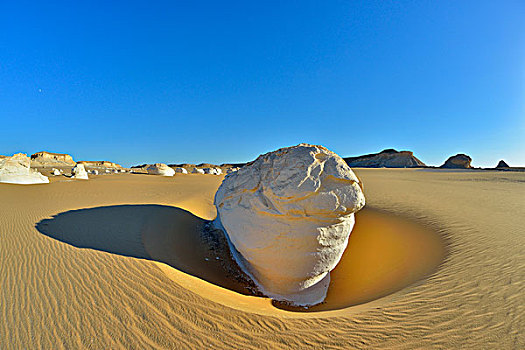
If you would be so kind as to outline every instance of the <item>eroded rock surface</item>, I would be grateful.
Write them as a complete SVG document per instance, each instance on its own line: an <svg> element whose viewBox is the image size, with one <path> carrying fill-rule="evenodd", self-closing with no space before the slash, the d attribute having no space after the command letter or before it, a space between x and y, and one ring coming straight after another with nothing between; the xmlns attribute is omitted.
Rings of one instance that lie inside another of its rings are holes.
<svg viewBox="0 0 525 350"><path fill-rule="evenodd" d="M297 146L285 148L259 156L255 161L234 172L227 175L216 194L215 199L218 215L215 225L225 230L239 264L253 279L264 294L275 299L287 301L296 305L313 305L324 301L330 280L329 273L339 261L347 245L349 236L354 224L354 213L365 205L365 198L362 192L359 180L341 157L321 146L302 144Z"/></svg>
<svg viewBox="0 0 525 350"><path fill-rule="evenodd" d="M172 168L165 164L161 163L157 163L147 167L147 172L148 174L165 176L172 176L175 174L175 170L172 169Z"/></svg>
<svg viewBox="0 0 525 350"><path fill-rule="evenodd" d="M76 164L71 155L42 151L31 155L32 166L46 167L53 166L70 166Z"/></svg>
<svg viewBox="0 0 525 350"><path fill-rule="evenodd" d="M393 168L405 168L422 167L427 166L420 160L414 156L413 152L407 151L397 151L393 149L387 149L375 154L369 154L361 156L344 158L344 159L350 167L371 167L376 168L380 167Z"/></svg>
<svg viewBox="0 0 525 350"><path fill-rule="evenodd" d="M466 169L471 168L471 163L472 159L468 155L462 154L458 154L448 158L445 163L440 167L442 168L457 169Z"/></svg>
<svg viewBox="0 0 525 350"><path fill-rule="evenodd" d="M496 168L509 168L509 166L504 160L500 160L497 165Z"/></svg>
<svg viewBox="0 0 525 350"><path fill-rule="evenodd" d="M89 179L88 174L83 164L76 164L74 168L73 167L71 171L72 175L72 178L84 180L88 180Z"/></svg>
<svg viewBox="0 0 525 350"><path fill-rule="evenodd" d="M19 184L36 184L49 183L49 179L45 176L30 167L31 165L31 159L25 154L19 153L9 157L0 158L0 182L4 183Z"/></svg>

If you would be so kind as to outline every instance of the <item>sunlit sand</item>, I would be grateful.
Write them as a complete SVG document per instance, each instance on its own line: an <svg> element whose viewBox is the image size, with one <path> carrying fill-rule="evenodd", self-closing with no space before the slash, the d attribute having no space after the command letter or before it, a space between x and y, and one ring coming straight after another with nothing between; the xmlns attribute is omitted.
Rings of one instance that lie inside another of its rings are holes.
<svg viewBox="0 0 525 350"><path fill-rule="evenodd" d="M210 175L177 175L169 178L148 175L122 174L94 177L84 182L52 177L50 185L40 186L1 185L0 250L1 304L0 349L31 344L36 348L132 348L139 344L146 348L212 347L221 348L299 347L306 342L315 347L340 346L397 347L400 340L412 347L449 347L478 348L481 341L488 347L518 347L522 343L524 293L520 283L524 278L522 221L525 205L520 195L525 178L523 173L469 172L448 172L393 169L355 169L365 185L368 207L357 214L355 226L343 258L333 272L327 298L323 304L307 309L290 308L260 296L234 263L219 234L208 227L208 221L216 217L213 196L223 177Z"/></svg>

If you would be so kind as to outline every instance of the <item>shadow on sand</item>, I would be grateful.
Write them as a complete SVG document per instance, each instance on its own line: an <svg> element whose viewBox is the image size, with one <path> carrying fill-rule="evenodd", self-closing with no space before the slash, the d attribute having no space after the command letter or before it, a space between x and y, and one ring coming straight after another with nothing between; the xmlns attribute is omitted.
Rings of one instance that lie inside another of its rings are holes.
<svg viewBox="0 0 525 350"><path fill-rule="evenodd" d="M208 221L198 217L187 211L180 208L160 205L117 205L68 211L36 223L36 229L42 234L80 248L93 249L126 256L163 262L178 270L219 286L247 295L253 295L252 289L242 275L232 258L226 241L221 232L211 229Z"/></svg>

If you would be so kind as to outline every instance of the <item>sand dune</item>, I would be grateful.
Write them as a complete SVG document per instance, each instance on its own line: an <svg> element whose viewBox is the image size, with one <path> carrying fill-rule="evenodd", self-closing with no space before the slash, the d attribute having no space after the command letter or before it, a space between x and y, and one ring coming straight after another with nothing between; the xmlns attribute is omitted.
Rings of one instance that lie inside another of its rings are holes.
<svg viewBox="0 0 525 350"><path fill-rule="evenodd" d="M520 348L524 347L525 311L525 238L523 230L525 173L455 172L394 169L355 169L364 184L369 209L359 217L346 254L347 270L339 267L339 285L331 286L333 295L340 296L347 290L343 306L298 313L277 308L267 299L237 293L246 287L244 281L234 281L224 273L228 257L209 236L197 234L215 215L213 196L223 176L178 175L170 178L131 174L94 178L86 183L56 177L46 186L0 185L0 318L0 349L32 348L77 349L124 348L164 349L181 348L471 348ZM395 264L374 267L373 262L390 258ZM373 254L367 247L381 247ZM447 249L440 251L442 237ZM382 275L371 276L370 270Z"/></svg>

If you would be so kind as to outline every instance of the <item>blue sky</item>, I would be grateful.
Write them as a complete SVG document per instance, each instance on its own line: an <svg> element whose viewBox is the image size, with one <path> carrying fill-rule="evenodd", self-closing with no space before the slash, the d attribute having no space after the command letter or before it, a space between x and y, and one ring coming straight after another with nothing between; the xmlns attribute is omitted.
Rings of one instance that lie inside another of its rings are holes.
<svg viewBox="0 0 525 350"><path fill-rule="evenodd" d="M428 165L440 165L448 156L461 152L470 154L475 166L494 166L500 158L511 164L525 166L525 5L524 1L266 1L262 2L172 1L13 1L0 3L0 154L33 153L42 150L72 154L76 160L106 159L128 165L150 162L246 162L267 151L303 142L322 144L343 156L353 156L391 148L411 150Z"/></svg>

